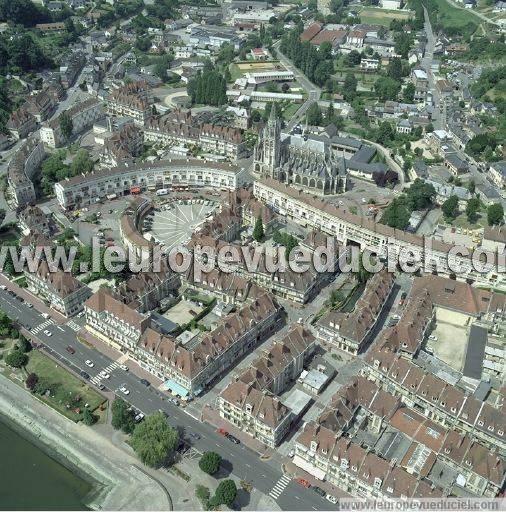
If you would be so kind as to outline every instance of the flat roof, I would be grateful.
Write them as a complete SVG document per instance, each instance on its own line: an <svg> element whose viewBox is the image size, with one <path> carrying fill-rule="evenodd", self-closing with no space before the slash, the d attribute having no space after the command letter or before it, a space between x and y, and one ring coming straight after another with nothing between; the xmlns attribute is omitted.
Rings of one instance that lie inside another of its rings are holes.
<svg viewBox="0 0 506 512"><path fill-rule="evenodd" d="M485 352L485 348L487 341L487 330L483 327L475 325L472 325L470 330L463 373L463 376L477 380L481 380L482 370L482 366Z"/></svg>

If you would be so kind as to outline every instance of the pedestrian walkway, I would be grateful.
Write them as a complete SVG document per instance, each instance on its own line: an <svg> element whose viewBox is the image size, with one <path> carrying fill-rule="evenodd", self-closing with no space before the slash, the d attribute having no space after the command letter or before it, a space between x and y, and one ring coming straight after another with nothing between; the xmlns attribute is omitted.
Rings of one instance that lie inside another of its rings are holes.
<svg viewBox="0 0 506 512"><path fill-rule="evenodd" d="M33 334L37 334L42 331L44 330L51 325L55 324L54 323L52 319L49 319L45 321L37 326L33 328L32 328L30 332Z"/></svg>
<svg viewBox="0 0 506 512"><path fill-rule="evenodd" d="M75 332L76 332L80 331L82 327L74 322L75 321L70 320L70 321L65 324L70 328Z"/></svg>
<svg viewBox="0 0 506 512"><path fill-rule="evenodd" d="M291 479L288 475L284 475L280 477L280 478L269 494L269 496L275 500L277 500L282 493L288 485L290 483Z"/></svg>
<svg viewBox="0 0 506 512"><path fill-rule="evenodd" d="M110 364L101 371L102 372L110 374L112 371L120 367L118 363L117 362L113 362ZM97 374L97 375L91 378L90 381L95 385L99 385L101 382L103 378L100 374Z"/></svg>

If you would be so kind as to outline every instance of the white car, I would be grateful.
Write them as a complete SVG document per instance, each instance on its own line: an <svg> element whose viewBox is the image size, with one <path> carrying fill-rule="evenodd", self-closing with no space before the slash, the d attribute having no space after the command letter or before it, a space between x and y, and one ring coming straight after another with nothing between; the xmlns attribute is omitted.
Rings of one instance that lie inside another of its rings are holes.
<svg viewBox="0 0 506 512"><path fill-rule="evenodd" d="M126 365L122 364L121 365L120 363L119 368L125 371L128 371L128 367Z"/></svg>
<svg viewBox="0 0 506 512"><path fill-rule="evenodd" d="M6 290L8 288L4 285L0 285L0 289L2 290Z"/></svg>
<svg viewBox="0 0 506 512"><path fill-rule="evenodd" d="M31 303L27 302L25 304L28 308L32 308L33 306Z"/></svg>
<svg viewBox="0 0 506 512"><path fill-rule="evenodd" d="M41 313L41 316L46 319L49 319L50 315L47 313Z"/></svg>
<svg viewBox="0 0 506 512"><path fill-rule="evenodd" d="M47 330L44 330L43 333L47 336L49 337L53 335L52 334L51 331Z"/></svg>
<svg viewBox="0 0 506 512"><path fill-rule="evenodd" d="M94 366L94 365L93 361L89 360L86 360L85 363L88 367L93 368Z"/></svg>
<svg viewBox="0 0 506 512"><path fill-rule="evenodd" d="M119 392L120 391L125 395L129 395L130 391L124 386L122 386L119 388Z"/></svg>
<svg viewBox="0 0 506 512"><path fill-rule="evenodd" d="M98 374L104 379L109 379L110 377L110 373L109 375L106 371L102 371Z"/></svg>
<svg viewBox="0 0 506 512"><path fill-rule="evenodd" d="M437 341L437 337L435 335L431 335L430 334L429 339L433 341Z"/></svg>
<svg viewBox="0 0 506 512"><path fill-rule="evenodd" d="M337 498L334 496L330 494L327 494L326 497L327 500L332 503L335 504L337 503Z"/></svg>

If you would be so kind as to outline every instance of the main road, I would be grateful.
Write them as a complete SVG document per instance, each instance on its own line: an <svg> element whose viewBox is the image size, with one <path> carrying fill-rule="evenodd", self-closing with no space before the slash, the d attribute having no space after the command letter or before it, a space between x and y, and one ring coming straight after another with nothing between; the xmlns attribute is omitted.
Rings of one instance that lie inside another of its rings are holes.
<svg viewBox="0 0 506 512"><path fill-rule="evenodd" d="M268 495L283 476L283 472L275 461L261 460L258 455L243 444L236 445L217 433L212 426L186 413L185 410L169 402L153 387L146 387L134 373L122 370L120 365L97 350L79 342L72 324L58 324L52 319L46 320L35 307L29 307L26 302L12 295L6 290L0 289L1 308L10 317L26 329L41 343L50 354L79 375L81 371L87 372L93 382L104 368L110 375L109 379L100 382L146 415L161 410L167 413L169 423L180 431L196 450L202 452L211 450L220 454L226 463L223 465L239 478L248 481L258 490ZM286 476L281 485L284 489L275 501L284 510L338 510L335 506L311 490L303 488L293 480L287 481ZM126 396L117 391L122 385L131 392ZM188 438L188 433L197 433L201 439ZM86 359L94 362L94 368L89 368L85 363ZM76 351L71 355L67 350L68 345ZM1 277L1 282L7 284L7 278ZM44 330L51 332L51 336L45 335ZM9 281L8 287L14 288Z"/></svg>

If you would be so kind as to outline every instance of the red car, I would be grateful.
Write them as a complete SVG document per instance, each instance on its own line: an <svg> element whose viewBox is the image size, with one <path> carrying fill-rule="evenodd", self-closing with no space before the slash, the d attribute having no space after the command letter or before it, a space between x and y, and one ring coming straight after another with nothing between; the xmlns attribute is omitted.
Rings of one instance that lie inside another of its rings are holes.
<svg viewBox="0 0 506 512"><path fill-rule="evenodd" d="M229 434L225 429L221 428L219 428L218 430L217 428L217 433L218 433L223 436L225 436L225 437L229 435Z"/></svg>
<svg viewBox="0 0 506 512"><path fill-rule="evenodd" d="M67 352L69 352L71 354L75 354L75 349L71 346L70 345L66 347Z"/></svg>
<svg viewBox="0 0 506 512"><path fill-rule="evenodd" d="M311 486L309 482L305 479L300 477L296 477L295 480L298 483L302 486L306 488L310 488Z"/></svg>

